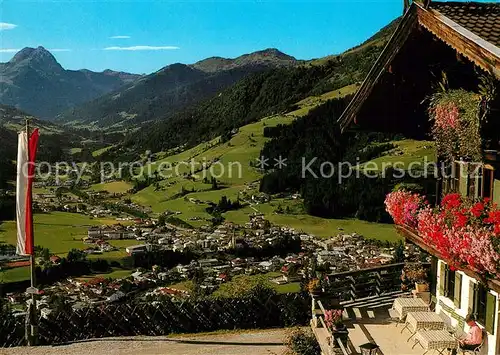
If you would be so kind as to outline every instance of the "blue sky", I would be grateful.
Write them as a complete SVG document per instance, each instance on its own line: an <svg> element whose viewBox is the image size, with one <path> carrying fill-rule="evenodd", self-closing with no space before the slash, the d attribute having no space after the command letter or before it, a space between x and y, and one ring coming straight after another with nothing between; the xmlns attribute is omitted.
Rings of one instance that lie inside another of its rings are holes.
<svg viewBox="0 0 500 355"><path fill-rule="evenodd" d="M275 47L300 59L311 59L341 52L363 41L401 14L403 0L342 0L298 2L272 1L172 1L64 0L38 1L0 0L0 61L5 62L13 56L15 50L28 46L35 47L40 45L52 50L55 57L66 69L78 69L85 68L98 71L109 69L139 73L149 73L174 62L191 63L210 56L234 57L246 53L266 48ZM118 35L124 38L110 38Z"/></svg>

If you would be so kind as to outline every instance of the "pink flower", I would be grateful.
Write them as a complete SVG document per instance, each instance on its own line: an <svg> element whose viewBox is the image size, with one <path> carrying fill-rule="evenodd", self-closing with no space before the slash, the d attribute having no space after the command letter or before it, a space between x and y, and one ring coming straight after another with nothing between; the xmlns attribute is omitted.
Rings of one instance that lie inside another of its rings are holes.
<svg viewBox="0 0 500 355"><path fill-rule="evenodd" d="M419 209L425 205L424 198L417 194L413 194L404 190L400 190L388 194L385 200L386 210L391 216L396 224L414 227L417 225L417 218Z"/></svg>
<svg viewBox="0 0 500 355"><path fill-rule="evenodd" d="M447 130L454 129L458 128L459 124L459 111L457 106L451 102L447 104L442 104L435 107L434 112L434 117L435 121L434 125L435 129Z"/></svg>

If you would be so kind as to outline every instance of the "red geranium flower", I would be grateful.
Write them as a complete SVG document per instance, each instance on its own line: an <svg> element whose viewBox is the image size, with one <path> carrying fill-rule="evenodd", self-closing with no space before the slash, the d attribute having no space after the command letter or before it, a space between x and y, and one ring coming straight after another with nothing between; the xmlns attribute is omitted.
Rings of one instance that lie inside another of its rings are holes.
<svg viewBox="0 0 500 355"><path fill-rule="evenodd" d="M476 217L480 217L483 212L485 207L484 207L483 203L479 202L475 203L471 209L471 213Z"/></svg>
<svg viewBox="0 0 500 355"><path fill-rule="evenodd" d="M444 197L443 198L440 205L446 209L455 209L461 206L462 201L461 199L461 195L457 193L452 193L454 194L449 194Z"/></svg>

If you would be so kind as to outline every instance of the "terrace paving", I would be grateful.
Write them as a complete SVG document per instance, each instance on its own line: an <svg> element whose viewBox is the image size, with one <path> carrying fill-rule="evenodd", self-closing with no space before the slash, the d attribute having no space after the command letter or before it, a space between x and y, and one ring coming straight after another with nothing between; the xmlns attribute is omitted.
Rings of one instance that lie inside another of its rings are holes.
<svg viewBox="0 0 500 355"><path fill-rule="evenodd" d="M167 354L172 355L260 355L282 354L284 350L283 341L286 335L286 329L278 329L274 330L252 331L243 332L214 334L210 335L196 335L169 337L128 337L99 339L66 345L56 346L32 347L34 348L22 347L0 349L0 355L99 355L103 354L110 355L163 355Z"/></svg>

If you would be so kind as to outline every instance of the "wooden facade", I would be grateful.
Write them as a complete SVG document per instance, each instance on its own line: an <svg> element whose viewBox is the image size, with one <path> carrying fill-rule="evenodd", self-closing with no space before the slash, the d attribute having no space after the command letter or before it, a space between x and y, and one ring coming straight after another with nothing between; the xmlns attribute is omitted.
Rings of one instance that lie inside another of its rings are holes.
<svg viewBox="0 0 500 355"><path fill-rule="evenodd" d="M455 81L464 76L463 81L454 85L466 88L477 87L478 68L485 73L489 73L500 80L500 47L487 41L432 8L426 8L417 2L413 2L403 17L398 27L351 102L338 121L343 131L361 126L361 127L378 126L382 123L384 128L391 128L396 119L383 125L384 112L376 113L388 106L397 105L396 97L391 95L391 86L415 86L414 91L407 91L406 94L415 96L411 108L418 111L406 120L415 122L420 115L419 125L425 125L424 112L420 106L440 78L440 70L456 70ZM383 93L379 108L370 98L378 94ZM395 110L394 114L403 114L403 110ZM415 128L409 125L407 131L412 132ZM404 96L405 101L413 98ZM401 125L397 125L395 129L401 129ZM426 127L421 128L425 133ZM412 111L407 109L407 114Z"/></svg>

